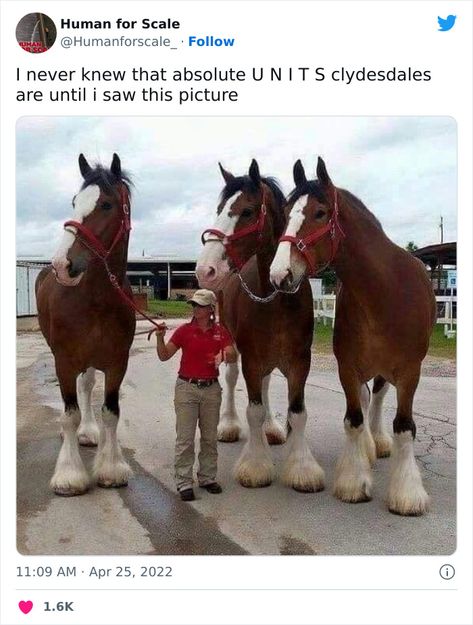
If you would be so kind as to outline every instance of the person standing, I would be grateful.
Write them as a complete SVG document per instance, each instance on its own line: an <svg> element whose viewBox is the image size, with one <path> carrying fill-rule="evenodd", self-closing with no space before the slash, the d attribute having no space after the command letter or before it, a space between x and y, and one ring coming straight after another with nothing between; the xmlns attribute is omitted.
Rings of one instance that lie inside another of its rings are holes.
<svg viewBox="0 0 473 625"><path fill-rule="evenodd" d="M193 488L194 446L196 427L198 423L200 431L200 440L199 465L197 475L199 486L214 494L222 493L222 489L216 480L218 455L217 448L217 430L222 394L222 390L218 380L218 368L221 362L229 363L237 361L237 353L230 334L225 327L215 322L216 295L207 289L198 289L188 301L193 309L193 316L191 321L178 327L167 343L163 342L166 328L156 330L157 340L157 355L161 361L167 361L181 348L182 353L178 376L175 387L174 402L176 417L175 475L177 488L183 501L193 501L195 497Z"/></svg>

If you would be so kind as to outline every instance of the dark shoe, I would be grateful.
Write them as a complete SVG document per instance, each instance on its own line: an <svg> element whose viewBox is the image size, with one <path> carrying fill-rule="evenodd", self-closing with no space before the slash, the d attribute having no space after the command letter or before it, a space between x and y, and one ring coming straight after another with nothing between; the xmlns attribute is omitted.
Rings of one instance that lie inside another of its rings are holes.
<svg viewBox="0 0 473 625"><path fill-rule="evenodd" d="M213 483L202 485L199 487L204 489L208 492L212 494L218 494L222 493L222 488L217 482L213 482Z"/></svg>
<svg viewBox="0 0 473 625"><path fill-rule="evenodd" d="M180 491L179 490L180 496L182 501L188 502L196 500L195 499L195 497L194 492L192 488L187 488L189 489L184 489Z"/></svg>

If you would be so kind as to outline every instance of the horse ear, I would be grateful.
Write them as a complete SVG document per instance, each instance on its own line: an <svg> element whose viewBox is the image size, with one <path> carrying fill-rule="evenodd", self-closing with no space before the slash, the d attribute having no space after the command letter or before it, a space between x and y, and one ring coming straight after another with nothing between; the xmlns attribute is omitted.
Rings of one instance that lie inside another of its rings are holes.
<svg viewBox="0 0 473 625"><path fill-rule="evenodd" d="M293 170L293 176L296 187L303 185L307 182L305 171L300 159L298 159L294 165Z"/></svg>
<svg viewBox="0 0 473 625"><path fill-rule="evenodd" d="M218 162L221 174L227 184L232 180L234 179L234 176L229 172L224 169L220 162Z"/></svg>
<svg viewBox="0 0 473 625"><path fill-rule="evenodd" d="M317 168L316 170L317 178L322 185L323 186L329 186L333 185L333 184L328 174L325 163L321 157L318 157Z"/></svg>
<svg viewBox="0 0 473 625"><path fill-rule="evenodd" d="M115 153L114 152L111 167L111 171L113 175L117 178L121 179L121 164L119 156Z"/></svg>
<svg viewBox="0 0 473 625"><path fill-rule="evenodd" d="M91 168L83 154L81 153L78 160L80 172L84 179L85 179L87 175L91 170L93 168Z"/></svg>
<svg viewBox="0 0 473 625"><path fill-rule="evenodd" d="M257 161L253 159L250 166L249 171L249 176L253 183L257 186L259 186L261 182L261 178L259 168Z"/></svg>

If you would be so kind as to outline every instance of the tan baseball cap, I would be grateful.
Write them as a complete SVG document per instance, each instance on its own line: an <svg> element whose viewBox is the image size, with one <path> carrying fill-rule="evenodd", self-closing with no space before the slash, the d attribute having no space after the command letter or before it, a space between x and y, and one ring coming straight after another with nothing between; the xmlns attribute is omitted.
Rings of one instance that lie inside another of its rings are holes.
<svg viewBox="0 0 473 625"><path fill-rule="evenodd" d="M210 305L215 306L217 302L217 299L215 295L212 291L205 289L198 289L194 294L188 301L188 303L194 303L200 306L208 306Z"/></svg>

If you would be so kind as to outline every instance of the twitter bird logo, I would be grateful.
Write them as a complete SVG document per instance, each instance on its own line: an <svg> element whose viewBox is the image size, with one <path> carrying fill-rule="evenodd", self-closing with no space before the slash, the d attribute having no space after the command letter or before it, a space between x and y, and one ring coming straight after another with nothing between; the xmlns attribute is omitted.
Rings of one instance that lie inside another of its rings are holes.
<svg viewBox="0 0 473 625"><path fill-rule="evenodd" d="M445 32L450 30L454 25L456 20L456 16L454 15L449 15L448 17L444 19L439 16L438 17L439 31Z"/></svg>

